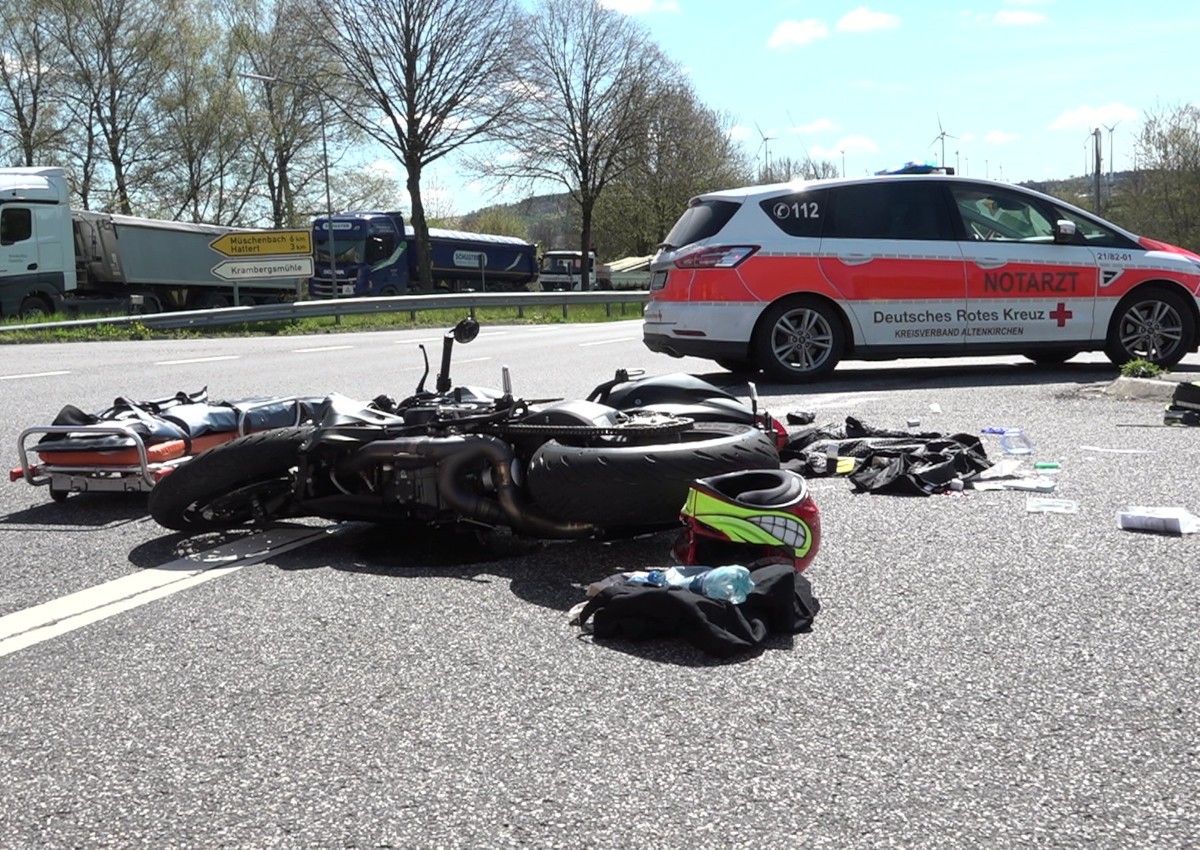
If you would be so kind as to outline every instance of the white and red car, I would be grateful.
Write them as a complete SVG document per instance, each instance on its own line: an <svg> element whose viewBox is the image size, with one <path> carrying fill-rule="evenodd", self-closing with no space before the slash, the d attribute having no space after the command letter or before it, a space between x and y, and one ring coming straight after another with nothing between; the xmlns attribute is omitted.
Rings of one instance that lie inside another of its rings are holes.
<svg viewBox="0 0 1200 850"><path fill-rule="evenodd" d="M1039 363L1060 363L1084 350L1103 350L1115 364L1141 358L1168 368L1197 347L1200 324L1200 256L1181 248L1135 235L1059 199L1011 185L944 174L894 175L753 187L710 193L694 197L653 260L649 300L644 313L644 343L653 351L712 359L729 370L759 369L780 381L802 382L826 377L842 358L889 359L912 356L1020 353Z"/></svg>

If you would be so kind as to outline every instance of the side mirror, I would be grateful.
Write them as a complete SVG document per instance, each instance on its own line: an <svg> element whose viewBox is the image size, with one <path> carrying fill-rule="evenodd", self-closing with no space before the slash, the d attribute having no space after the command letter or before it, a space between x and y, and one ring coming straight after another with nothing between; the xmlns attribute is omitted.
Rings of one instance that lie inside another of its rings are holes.
<svg viewBox="0 0 1200 850"><path fill-rule="evenodd" d="M1075 242L1077 230L1074 222L1066 219L1062 219L1055 222L1053 233L1055 244L1070 244Z"/></svg>
<svg viewBox="0 0 1200 850"><path fill-rule="evenodd" d="M471 317L461 319L447 335L453 338L456 342L463 343L467 343L473 341L478 335L480 331L480 326L477 320Z"/></svg>

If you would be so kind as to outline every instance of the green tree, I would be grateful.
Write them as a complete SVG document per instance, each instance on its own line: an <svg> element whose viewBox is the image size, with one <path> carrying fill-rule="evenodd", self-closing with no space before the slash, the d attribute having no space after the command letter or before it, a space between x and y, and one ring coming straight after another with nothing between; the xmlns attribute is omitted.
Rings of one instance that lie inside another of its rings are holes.
<svg viewBox="0 0 1200 850"><path fill-rule="evenodd" d="M120 213L133 214L130 174L149 159L154 135L152 102L163 86L173 60L167 46L185 11L179 0L48 0L58 26L54 36L64 52L63 65L80 108L75 115L87 122L88 153L102 159L111 179L108 205ZM93 177L92 169L86 169L89 185Z"/></svg>
<svg viewBox="0 0 1200 850"><path fill-rule="evenodd" d="M508 236L529 240L529 228L527 222L511 208L500 206L493 206L480 211L477 215L471 216L462 222L461 227L470 232Z"/></svg>
<svg viewBox="0 0 1200 850"><path fill-rule="evenodd" d="M422 184L424 168L480 139L511 113L518 95L512 83L518 31L515 0L381 0L366 5L359 0L323 0L311 35L339 62L343 82L355 92L357 106L346 111L349 118L365 134L391 152L404 168L411 208L409 220L415 232L419 290L432 290L431 254Z"/></svg>
<svg viewBox="0 0 1200 850"><path fill-rule="evenodd" d="M52 18L53 10L44 0L31 0L20 3L7 3L0 10L0 155L14 164L28 166L51 164L66 134L66 111L62 105L64 79L60 69L61 49L54 35L57 28Z"/></svg>
<svg viewBox="0 0 1200 850"><path fill-rule="evenodd" d="M1110 214L1114 221L1135 232L1144 234L1194 250L1200 250L1200 109L1190 104L1157 109L1148 113L1138 135L1135 148L1137 168L1125 183L1125 188L1114 197Z"/></svg>
<svg viewBox="0 0 1200 850"><path fill-rule="evenodd" d="M173 60L153 101L156 120L153 156L136 170L142 212L160 217L230 225L252 225L258 217L250 189L259 178L260 164L253 151L246 99L237 83L238 52L215 22L203 22L193 3L190 14L181 18L171 35L170 48Z"/></svg>
<svg viewBox="0 0 1200 850"><path fill-rule="evenodd" d="M530 188L553 183L565 187L578 208L580 220L579 247L584 254L590 249L596 205L607 189L635 167L638 142L647 135L648 100L663 60L644 28L627 16L602 6L597 0L540 0L523 26L529 40L523 58L519 105L495 134L510 154L475 166L501 182L516 181Z"/></svg>
<svg viewBox="0 0 1200 850"><path fill-rule="evenodd" d="M704 106L678 73L660 83L646 103L647 127L627 153L632 163L626 173L613 183L596 205L595 240L600 255L606 259L651 254L686 208L690 198L703 192L750 183L750 169L742 149L730 138L731 119Z"/></svg>

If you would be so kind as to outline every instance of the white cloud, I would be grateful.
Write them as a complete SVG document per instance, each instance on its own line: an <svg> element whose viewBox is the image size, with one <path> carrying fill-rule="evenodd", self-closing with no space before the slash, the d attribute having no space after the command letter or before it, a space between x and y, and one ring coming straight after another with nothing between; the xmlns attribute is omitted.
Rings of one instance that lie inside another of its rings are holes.
<svg viewBox="0 0 1200 850"><path fill-rule="evenodd" d="M1040 13L1026 10L1000 10L992 19L995 24L1006 26L1014 26L1035 25L1045 22L1046 16Z"/></svg>
<svg viewBox="0 0 1200 850"><path fill-rule="evenodd" d="M815 158L834 159L843 155L870 154L879 152L877 145L867 137L855 135L844 137L829 147L815 146L810 150L810 155Z"/></svg>
<svg viewBox="0 0 1200 850"><path fill-rule="evenodd" d="M1097 108L1087 105L1064 112L1049 125L1053 130L1092 130L1103 125L1112 126L1120 121L1137 119L1140 115L1136 110L1123 104L1113 102Z"/></svg>
<svg viewBox="0 0 1200 850"><path fill-rule="evenodd" d="M901 19L896 15L883 12L873 11L863 5L848 13L839 20L836 26L837 31L850 32L862 32L885 29L893 29L900 25Z"/></svg>
<svg viewBox="0 0 1200 850"><path fill-rule="evenodd" d="M730 128L728 135L735 141L745 141L753 137L754 133L752 128L745 127L738 125Z"/></svg>
<svg viewBox="0 0 1200 850"><path fill-rule="evenodd" d="M838 128L830 119L824 118L820 118L810 123L790 128L787 132L799 134L809 134L837 130Z"/></svg>
<svg viewBox="0 0 1200 850"><path fill-rule="evenodd" d="M1020 137L1015 134L1011 134L993 130L988 133L984 136L984 140L989 143L999 145L1008 143L1016 140Z"/></svg>
<svg viewBox="0 0 1200 850"><path fill-rule="evenodd" d="M828 29L824 21L817 19L806 19L802 21L787 20L778 25L768 40L767 46L772 49L786 47L803 45L815 40L827 37Z"/></svg>

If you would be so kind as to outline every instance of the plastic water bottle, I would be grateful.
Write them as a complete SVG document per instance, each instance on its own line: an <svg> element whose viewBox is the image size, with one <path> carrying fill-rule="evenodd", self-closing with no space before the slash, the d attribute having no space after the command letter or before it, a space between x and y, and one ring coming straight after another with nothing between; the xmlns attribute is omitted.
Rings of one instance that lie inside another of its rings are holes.
<svg viewBox="0 0 1200 850"><path fill-rule="evenodd" d="M1007 454L1028 454L1034 452L1034 445L1020 428L1008 428L1000 435L1000 446Z"/></svg>
<svg viewBox="0 0 1200 850"><path fill-rule="evenodd" d="M699 577L699 591L708 598L729 601L734 604L743 603L754 586L747 568L739 565L730 565L713 568Z"/></svg>

